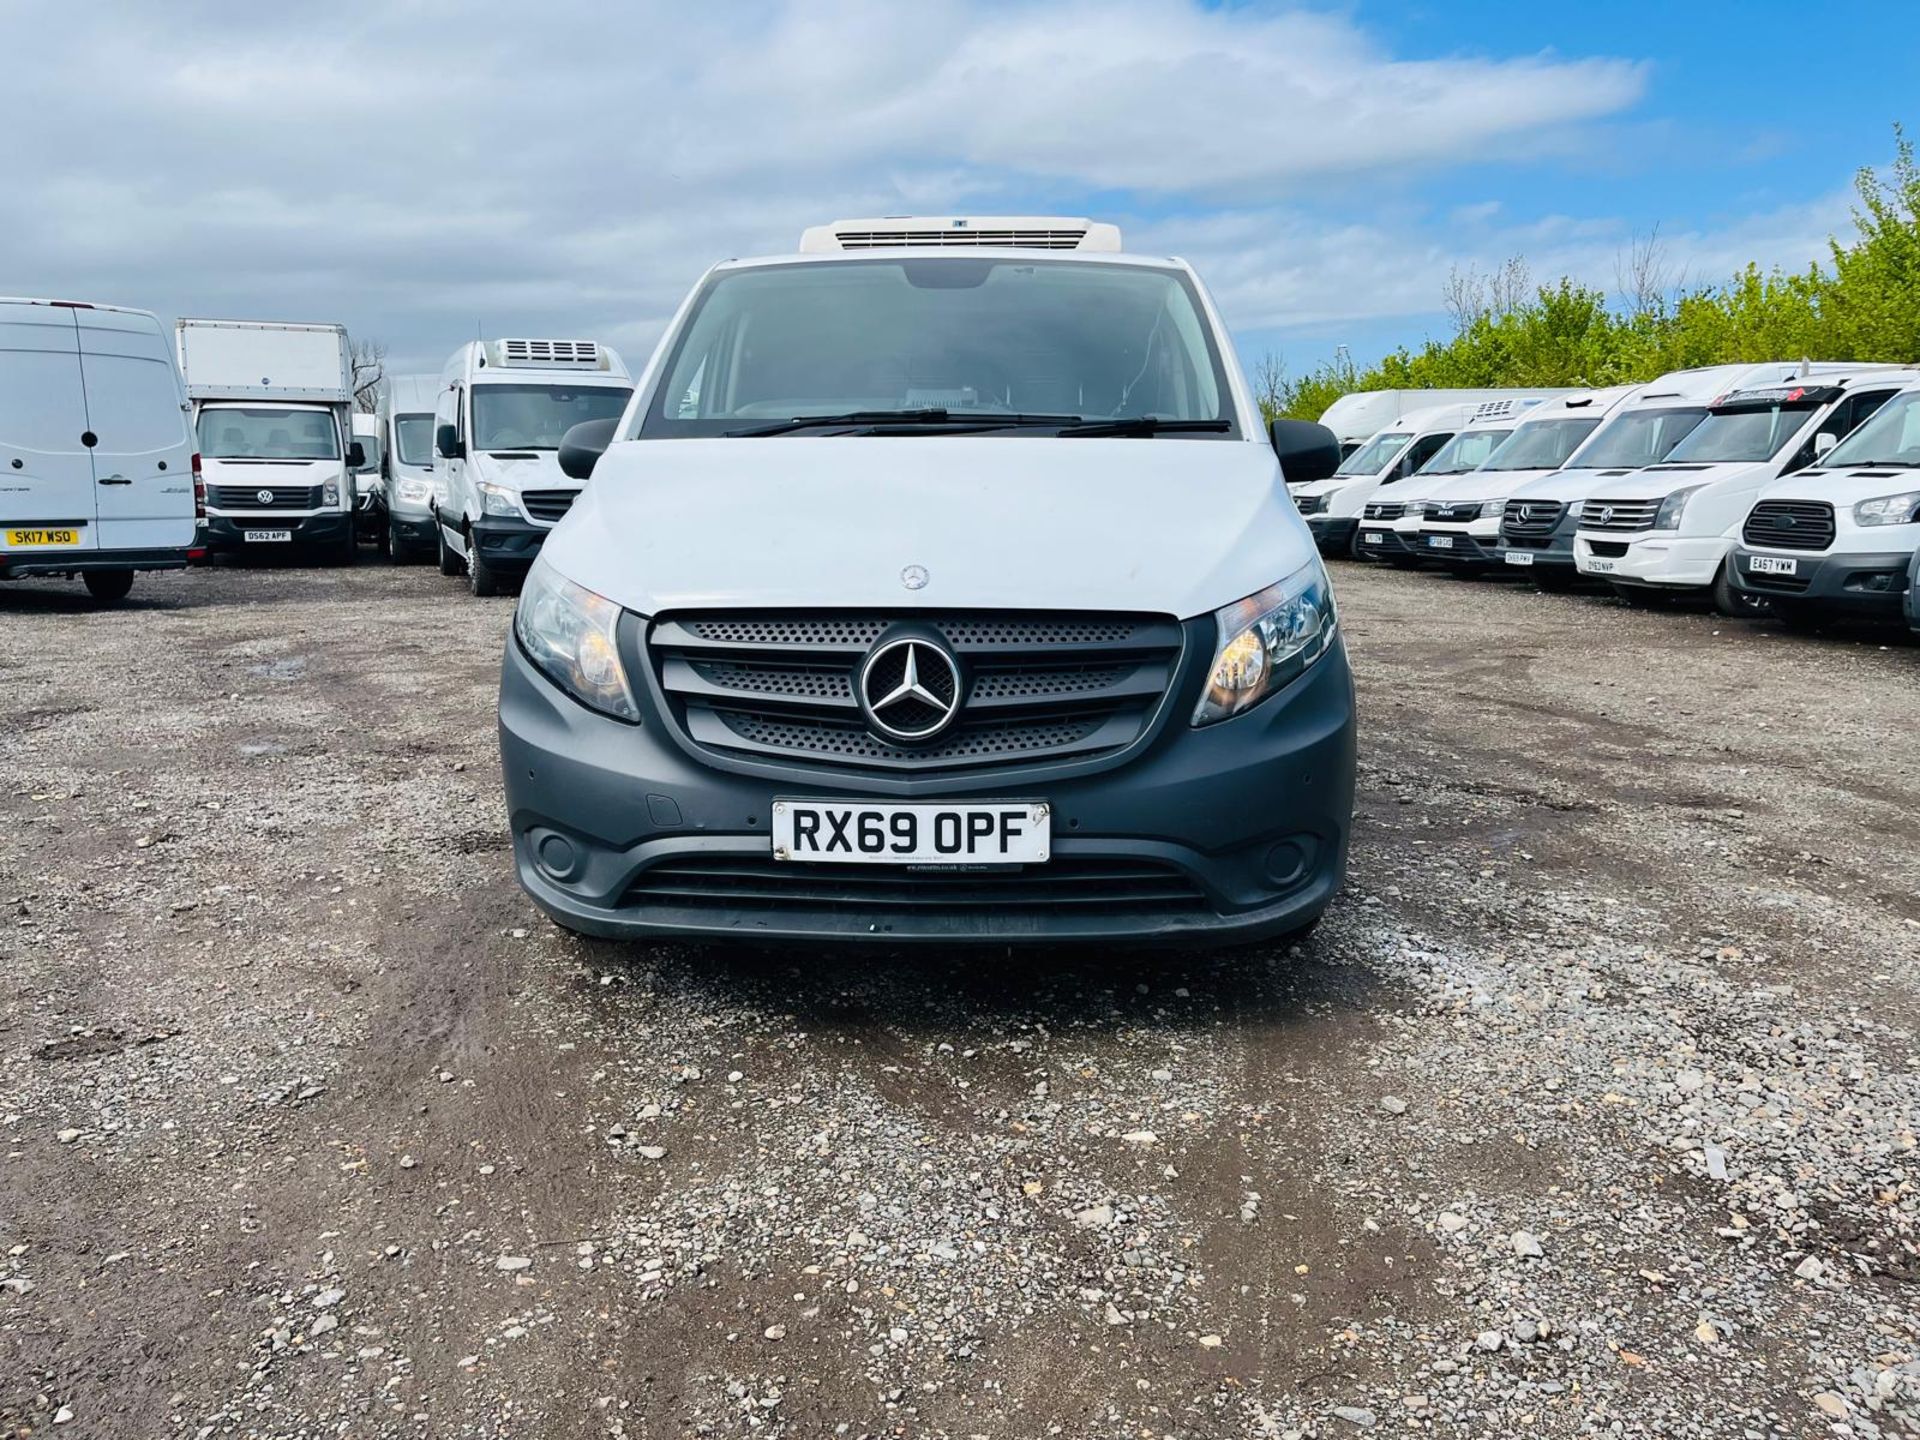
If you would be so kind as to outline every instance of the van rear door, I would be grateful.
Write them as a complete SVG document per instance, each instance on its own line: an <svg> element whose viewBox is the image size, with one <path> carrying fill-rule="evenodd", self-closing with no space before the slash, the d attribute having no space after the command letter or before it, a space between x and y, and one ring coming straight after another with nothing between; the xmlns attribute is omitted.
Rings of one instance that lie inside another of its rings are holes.
<svg viewBox="0 0 1920 1440"><path fill-rule="evenodd" d="M91 457L84 441L89 429L84 402L75 308L0 301L0 554L97 548L96 506Z"/></svg>
<svg viewBox="0 0 1920 1440"><path fill-rule="evenodd" d="M185 397L165 334L150 315L105 310L77 310L76 317L88 422L97 439L92 451L100 550L175 549L193 545L196 527L191 460L193 447L185 410Z"/></svg>

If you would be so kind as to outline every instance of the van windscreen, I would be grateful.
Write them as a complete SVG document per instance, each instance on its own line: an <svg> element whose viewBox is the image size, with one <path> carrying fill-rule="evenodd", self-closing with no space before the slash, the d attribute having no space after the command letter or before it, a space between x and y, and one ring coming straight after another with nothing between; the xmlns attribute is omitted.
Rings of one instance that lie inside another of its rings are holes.
<svg viewBox="0 0 1920 1440"><path fill-rule="evenodd" d="M199 449L205 458L218 459L338 460L341 455L338 431L333 415L326 411L263 406L230 407L222 406L203 408L198 421Z"/></svg>
<svg viewBox="0 0 1920 1440"><path fill-rule="evenodd" d="M433 462L432 448L434 425L434 417L429 412L397 415L393 423L397 461L403 465L429 468Z"/></svg>
<svg viewBox="0 0 1920 1440"><path fill-rule="evenodd" d="M1063 425L1121 417L1202 423L1213 435L1232 434L1234 413L1222 363L1194 288L1182 271L1156 266L967 255L774 264L720 272L705 282L677 336L640 434L646 438L725 435L808 417L940 411L959 426L978 418L980 434L1025 433L991 426L993 416L1044 416Z"/></svg>
<svg viewBox="0 0 1920 1440"><path fill-rule="evenodd" d="M632 393L626 387L522 384L475 384L472 389L473 448L483 451L557 450L567 429L585 421L618 418Z"/></svg>

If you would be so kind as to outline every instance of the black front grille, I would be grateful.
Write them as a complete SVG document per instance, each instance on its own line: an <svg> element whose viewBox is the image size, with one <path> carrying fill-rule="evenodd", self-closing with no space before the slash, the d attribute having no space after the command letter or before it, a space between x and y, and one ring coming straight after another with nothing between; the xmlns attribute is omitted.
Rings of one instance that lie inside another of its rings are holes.
<svg viewBox="0 0 1920 1440"><path fill-rule="evenodd" d="M1763 500L1756 504L1745 521L1742 532L1745 542L1758 547L1811 551L1823 551L1833 543L1836 532L1834 508L1829 502L1793 500Z"/></svg>
<svg viewBox="0 0 1920 1440"><path fill-rule="evenodd" d="M709 750L885 770L921 770L1089 757L1122 749L1143 735L1173 681L1182 648L1182 628L1171 618L1142 615L994 613L790 613L662 616L651 628L646 643L671 715L693 742ZM876 641L905 620L947 641L964 677L960 712L951 726L924 743L898 744L871 729L855 697L859 673Z"/></svg>
<svg viewBox="0 0 1920 1440"><path fill-rule="evenodd" d="M579 492L572 490L532 490L522 492L522 502L528 514L533 520L545 523L556 523L567 514Z"/></svg>
<svg viewBox="0 0 1920 1440"><path fill-rule="evenodd" d="M995 911L1015 907L1087 907L1109 912L1190 912L1205 908L1205 894L1191 877L1176 868L1149 861L1060 858L1033 866L1002 870L947 870L884 866L778 862L768 857L714 856L666 860L637 874L624 895L622 904L722 910L853 910L919 913Z"/></svg>
<svg viewBox="0 0 1920 1440"><path fill-rule="evenodd" d="M1369 520L1391 521L1400 519L1405 515L1407 508L1406 503L1395 501L1378 501L1366 503L1362 518Z"/></svg>
<svg viewBox="0 0 1920 1440"><path fill-rule="evenodd" d="M1463 523L1471 521L1479 517L1482 506L1480 501L1454 503L1442 502L1429 502L1425 507L1424 518L1445 523Z"/></svg>
<svg viewBox="0 0 1920 1440"><path fill-rule="evenodd" d="M298 511L317 509L321 506L323 490L321 486L272 486L208 485L206 491L207 504L215 510L247 510L258 511L275 510Z"/></svg>
<svg viewBox="0 0 1920 1440"><path fill-rule="evenodd" d="M1659 498L1617 500L1597 499L1586 502L1581 515L1580 528L1589 531L1616 532L1633 532L1651 529L1662 502Z"/></svg>
<svg viewBox="0 0 1920 1440"><path fill-rule="evenodd" d="M1329 498L1326 494L1295 494L1293 498L1297 509L1302 515L1324 513Z"/></svg>
<svg viewBox="0 0 1920 1440"><path fill-rule="evenodd" d="M1501 534L1505 539L1522 541L1542 539L1551 535L1563 518L1566 507L1562 502L1546 501L1509 500L1502 516Z"/></svg>

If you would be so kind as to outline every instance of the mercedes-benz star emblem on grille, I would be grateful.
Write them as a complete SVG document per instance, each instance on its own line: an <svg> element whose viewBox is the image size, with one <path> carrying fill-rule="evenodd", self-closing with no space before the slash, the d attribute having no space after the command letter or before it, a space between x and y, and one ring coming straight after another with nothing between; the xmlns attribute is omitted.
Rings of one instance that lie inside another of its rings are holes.
<svg viewBox="0 0 1920 1440"><path fill-rule="evenodd" d="M900 576L903 585L907 590L916 591L922 589L929 583L930 575L925 567L918 565L909 565L903 569Z"/></svg>
<svg viewBox="0 0 1920 1440"><path fill-rule="evenodd" d="M271 504L273 500L273 491L269 489L262 489L256 492L256 499L260 504L265 505Z"/></svg>
<svg viewBox="0 0 1920 1440"><path fill-rule="evenodd" d="M923 636L905 636L882 642L869 653L859 672L859 697L870 726L885 739L909 742L927 740L939 734L954 720L960 708L961 680L957 661L945 647Z"/></svg>

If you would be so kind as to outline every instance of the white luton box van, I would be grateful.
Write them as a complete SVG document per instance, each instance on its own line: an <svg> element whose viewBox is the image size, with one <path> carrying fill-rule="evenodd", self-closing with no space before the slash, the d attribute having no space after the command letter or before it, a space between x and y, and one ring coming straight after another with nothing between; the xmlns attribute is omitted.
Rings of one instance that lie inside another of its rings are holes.
<svg viewBox="0 0 1920 1440"><path fill-rule="evenodd" d="M237 551L267 547L298 547L336 563L351 563L356 551L354 473L360 454L351 432L352 370L346 331L338 325L181 318L175 326L181 369L192 402L207 488L208 540L212 548Z"/></svg>
<svg viewBox="0 0 1920 1440"><path fill-rule="evenodd" d="M1898 622L1913 610L1912 578L1920 561L1920 379L1915 380L1830 452L1820 464L1764 486L1744 520L1732 560L1733 583L1792 627L1847 616Z"/></svg>
<svg viewBox="0 0 1920 1440"><path fill-rule="evenodd" d="M79 302L0 298L0 580L49 575L81 577L94 598L110 603L128 595L135 571L183 568L202 555L198 547L199 466L187 420L188 404L163 327L150 312Z"/></svg>
<svg viewBox="0 0 1920 1440"><path fill-rule="evenodd" d="M634 388L619 354L591 339L510 338L466 343L451 356L441 375L435 415L435 516L440 570L450 576L466 571L474 595L496 595L518 582L536 558L547 535L572 506L581 486L561 471L556 454L563 435L575 424L618 417Z"/></svg>
<svg viewBox="0 0 1920 1440"><path fill-rule="evenodd" d="M378 407L388 536L386 548L394 561L405 562L431 557L437 551L433 513L434 456L433 451L434 411L440 386L437 375L415 374L388 377L381 390Z"/></svg>
<svg viewBox="0 0 1920 1440"><path fill-rule="evenodd" d="M1601 486L1584 505L1574 540L1577 571L1609 580L1623 599L1649 604L1679 593L1712 594L1718 607L1741 614L1727 565L1741 525L1760 490L1780 477L1810 466L1916 376L1900 367L1842 365L1822 371L1810 365L1792 380L1730 391L1709 404L1707 416L1661 461Z"/></svg>

